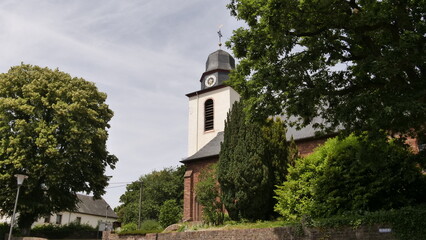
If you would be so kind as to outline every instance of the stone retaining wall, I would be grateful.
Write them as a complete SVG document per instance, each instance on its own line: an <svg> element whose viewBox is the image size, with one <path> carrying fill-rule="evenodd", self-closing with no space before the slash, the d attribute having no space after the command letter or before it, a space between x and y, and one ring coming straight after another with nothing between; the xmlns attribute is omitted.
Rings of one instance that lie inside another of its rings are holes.
<svg viewBox="0 0 426 240"><path fill-rule="evenodd" d="M326 229L297 229L289 227L266 228L258 229L219 230L211 230L184 232L163 233L142 235L124 235L120 236L109 232L104 232L103 236L103 240L193 240L197 239L210 240L290 240L394 240L396 239L391 232L380 232L378 226L369 226L367 227L360 227L356 229L350 228Z"/></svg>

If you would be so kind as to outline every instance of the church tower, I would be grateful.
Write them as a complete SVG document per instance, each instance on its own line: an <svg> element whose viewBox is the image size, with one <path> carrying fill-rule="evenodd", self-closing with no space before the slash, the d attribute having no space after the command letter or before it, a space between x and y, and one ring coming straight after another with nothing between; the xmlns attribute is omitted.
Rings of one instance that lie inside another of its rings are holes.
<svg viewBox="0 0 426 240"><path fill-rule="evenodd" d="M227 114L233 103L239 99L239 94L230 87L225 85L224 82L229 79L229 71L235 68L235 60L230 54L222 50L217 50L209 55L206 64L206 69L200 79L201 90L185 95L189 98L188 137L188 156L193 155L210 141L220 132L224 130L224 124Z"/></svg>
<svg viewBox="0 0 426 240"><path fill-rule="evenodd" d="M206 64L206 70L201 76L200 81L201 89L186 95L189 99L188 138L188 157L180 161L186 166L186 171L184 177L184 221L202 221L202 206L198 203L195 188L199 180L199 176L202 170L219 161L220 144L223 140L224 123L228 113L234 102L239 100L240 97L238 93L230 87L223 83L229 79L229 72L235 68L235 60L230 54L222 50L219 50L209 55Z"/></svg>

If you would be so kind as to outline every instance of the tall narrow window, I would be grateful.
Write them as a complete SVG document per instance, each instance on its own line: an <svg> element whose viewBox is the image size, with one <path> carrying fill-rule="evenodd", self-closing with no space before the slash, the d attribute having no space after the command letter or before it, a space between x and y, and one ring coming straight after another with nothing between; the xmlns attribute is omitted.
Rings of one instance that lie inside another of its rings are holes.
<svg viewBox="0 0 426 240"><path fill-rule="evenodd" d="M204 118L205 116L204 129L206 131L213 130L214 126L214 107L213 100L211 99L209 99L205 101L204 106Z"/></svg>

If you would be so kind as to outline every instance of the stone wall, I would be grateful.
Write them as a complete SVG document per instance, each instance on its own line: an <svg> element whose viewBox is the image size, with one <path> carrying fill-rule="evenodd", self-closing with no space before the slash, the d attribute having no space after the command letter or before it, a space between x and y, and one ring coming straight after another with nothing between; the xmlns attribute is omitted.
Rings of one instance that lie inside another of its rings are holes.
<svg viewBox="0 0 426 240"><path fill-rule="evenodd" d="M120 236L116 234L112 234L108 232L104 232L103 236L103 240L193 240L197 239L210 240L290 240L392 240L396 239L392 232L384 231L380 232L379 226L366 226L355 229L351 228L325 229L303 229L298 230L294 228L288 227L253 229L223 230L210 230L202 231L182 232L164 233L141 235L128 235Z"/></svg>

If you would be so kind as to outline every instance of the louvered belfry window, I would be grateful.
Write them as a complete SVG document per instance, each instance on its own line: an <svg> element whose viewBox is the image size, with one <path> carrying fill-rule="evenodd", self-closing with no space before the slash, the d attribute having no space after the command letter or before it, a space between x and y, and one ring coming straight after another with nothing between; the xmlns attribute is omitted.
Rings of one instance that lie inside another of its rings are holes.
<svg viewBox="0 0 426 240"><path fill-rule="evenodd" d="M213 130L214 126L214 107L213 100L211 99L209 99L205 101L204 106L204 115L205 119L204 130L206 131Z"/></svg>

